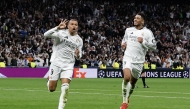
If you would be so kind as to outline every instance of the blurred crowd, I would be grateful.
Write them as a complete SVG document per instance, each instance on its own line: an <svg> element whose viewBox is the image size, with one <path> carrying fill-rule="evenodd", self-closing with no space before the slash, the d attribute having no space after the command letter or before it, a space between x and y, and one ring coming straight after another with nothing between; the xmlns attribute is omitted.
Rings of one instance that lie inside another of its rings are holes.
<svg viewBox="0 0 190 109"><path fill-rule="evenodd" d="M168 68L179 64L185 67L190 67L190 5L186 4L178 4L170 2L168 3L158 3L136 2L129 0L125 2L109 1L98 1L76 0L13 0L1 0L0 5L0 16L0 62L6 62L6 66L25 67L31 62L35 62L38 67L47 67L51 64L49 63L52 51L53 39L44 39L43 33L48 30L56 26L60 23L60 19L66 19L77 18L79 22L79 28L78 33L82 38L84 42L83 52L83 56L81 60L76 62L76 66L82 62L87 64L89 66L99 66L104 62L108 67L112 66L114 62L118 62L121 67L122 61L123 51L121 48L121 41L124 35L125 29L128 27L133 26L133 19L137 12L144 12L147 16L145 27L151 29L155 37L158 42L156 51L148 51L145 60L156 63L157 67Z"/></svg>

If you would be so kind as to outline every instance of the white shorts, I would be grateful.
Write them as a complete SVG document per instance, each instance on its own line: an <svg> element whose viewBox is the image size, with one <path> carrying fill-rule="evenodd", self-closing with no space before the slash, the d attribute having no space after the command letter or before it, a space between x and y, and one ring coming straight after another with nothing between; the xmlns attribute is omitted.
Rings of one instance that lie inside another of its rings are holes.
<svg viewBox="0 0 190 109"><path fill-rule="evenodd" d="M143 69L143 63L132 63L132 60L131 62L129 58L123 58L123 69L128 68L129 68L133 77L137 79L139 78Z"/></svg>
<svg viewBox="0 0 190 109"><path fill-rule="evenodd" d="M61 78L67 78L71 80L73 75L73 69L69 69L65 70L63 68L56 66L52 64L51 64L48 73L49 71L49 80L57 80Z"/></svg>

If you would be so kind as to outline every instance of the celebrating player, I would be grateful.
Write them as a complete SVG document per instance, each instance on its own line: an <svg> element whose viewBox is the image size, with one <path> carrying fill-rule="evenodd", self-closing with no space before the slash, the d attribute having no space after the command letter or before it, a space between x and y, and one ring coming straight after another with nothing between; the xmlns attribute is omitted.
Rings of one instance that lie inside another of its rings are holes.
<svg viewBox="0 0 190 109"><path fill-rule="evenodd" d="M56 56L57 49L58 41L59 43L59 38L53 38L53 42L54 40L52 50L53 51L51 55L50 62L52 63ZM64 22L62 18L60 25L59 23L58 28L59 28L58 31L66 31L64 30L66 27L66 23L68 22L65 18ZM47 85L49 91L49 75L47 79L48 79ZM48 73L48 75L50 71L51 71L49 68Z"/></svg>
<svg viewBox="0 0 190 109"><path fill-rule="evenodd" d="M80 37L77 33L78 27L78 21L75 19L71 19L68 23L67 27L69 28L61 31L58 30L61 29L65 28L66 21L62 21L59 26L55 27L56 28L51 29L44 33L44 36L47 38L52 38L59 39L57 45L56 49L57 49L55 56L55 57L52 62L49 69L50 69L49 76L49 91L52 92L56 90L58 79L60 79L62 84L61 87L61 93L59 101L58 109L64 109L65 106L67 101L68 96L69 86L70 83L72 78L75 59L80 59L82 55L83 40Z"/></svg>
<svg viewBox="0 0 190 109"><path fill-rule="evenodd" d="M139 13L135 16L134 21L134 27L127 28L121 45L124 50L125 48L125 52L123 58L123 68L124 78L122 84L122 90L123 102L120 108L121 109L127 109L129 104L129 98L131 94L132 94L135 87L135 85L142 71L143 65L143 64L145 61L145 56L148 49L152 49L152 50L156 49L156 42L153 34L150 30L143 26L145 22L145 16L143 13Z"/></svg>

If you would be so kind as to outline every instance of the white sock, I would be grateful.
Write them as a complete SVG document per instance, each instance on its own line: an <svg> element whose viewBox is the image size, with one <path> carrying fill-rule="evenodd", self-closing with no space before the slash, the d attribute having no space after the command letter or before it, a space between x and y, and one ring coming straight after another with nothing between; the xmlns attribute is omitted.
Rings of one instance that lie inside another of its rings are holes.
<svg viewBox="0 0 190 109"><path fill-rule="evenodd" d="M47 87L49 91L49 79L47 82Z"/></svg>
<svg viewBox="0 0 190 109"><path fill-rule="evenodd" d="M128 103L128 99L130 95L131 85L131 83L129 81L126 88L127 89L126 94L126 103Z"/></svg>
<svg viewBox="0 0 190 109"><path fill-rule="evenodd" d="M65 83L61 85L61 95L60 96L58 109L64 109L65 106L67 101L68 94L69 88L69 84L67 83Z"/></svg>
<svg viewBox="0 0 190 109"><path fill-rule="evenodd" d="M127 84L128 83L123 82L125 81L123 79L122 86L122 93L123 99L123 103L127 103L126 99L126 95L127 87L126 88Z"/></svg>

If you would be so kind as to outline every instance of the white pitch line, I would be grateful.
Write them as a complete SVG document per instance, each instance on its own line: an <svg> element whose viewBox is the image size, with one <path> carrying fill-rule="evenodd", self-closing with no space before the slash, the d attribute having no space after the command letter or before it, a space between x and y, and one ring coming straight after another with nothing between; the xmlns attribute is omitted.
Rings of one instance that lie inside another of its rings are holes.
<svg viewBox="0 0 190 109"><path fill-rule="evenodd" d="M131 95L134 96L143 97L152 98L150 97L155 98L155 97L158 98L163 98L176 99L188 99L189 101L190 98L188 97L177 97L165 96L151 96L139 95Z"/></svg>
<svg viewBox="0 0 190 109"><path fill-rule="evenodd" d="M164 96L153 96L139 95L131 95L134 96L142 97L151 98L163 98L176 99L190 99L189 97L178 97ZM110 95L108 96L112 95L111 96L113 95L118 96L122 96L118 94L110 94L96 93L89 93L75 92L70 92L68 93L77 94L85 94L89 95L87 94L94 95Z"/></svg>
<svg viewBox="0 0 190 109"><path fill-rule="evenodd" d="M185 93L187 92L183 93L185 92L166 92L152 91L143 91L135 90L135 92L139 92L152 93L160 93L165 94L163 93L168 94L178 94L189 95L190 93ZM81 91L85 90L86 91L104 91L111 92L122 91L120 90L106 90L92 89L70 89L68 90L72 90L77 91L75 90ZM35 91L43 91L41 90L37 90L41 88L35 88L31 89L27 88L24 88L24 90L26 90L30 91L28 90ZM0 87L0 89L9 90L23 90L23 89L18 89L6 88ZM45 88L44 90L46 90Z"/></svg>
<svg viewBox="0 0 190 109"><path fill-rule="evenodd" d="M152 91L143 91L135 90L135 92L144 92L157 93L163 93L170 94L168 93L175 94L190 94L190 93L174 92L166 92ZM92 91L90 90L99 91L104 91L111 92L122 91L120 90L106 90L92 89L68 89L71 90L84 90L89 91L87 90Z"/></svg>
<svg viewBox="0 0 190 109"><path fill-rule="evenodd" d="M156 93L160 93L173 94L190 94L190 93L186 93L176 92L164 92L152 91L135 91L138 92L145 92Z"/></svg>
<svg viewBox="0 0 190 109"><path fill-rule="evenodd" d="M177 97L173 96L175 97L169 96L153 96L141 95L137 95L133 94L132 96L135 96L149 98L156 98L154 97L158 98L162 98L175 99L188 99L189 101L190 98L188 97ZM97 93L91 93L77 92L68 92L72 94L77 94L92 95L104 95L107 96L105 95L110 96L121 96L121 94L111 94ZM41 90L34 90L20 89L4 89L0 88L0 89L5 90L15 90L30 91L38 91L47 92L49 91ZM55 91L55 92L59 92L60 93L59 91Z"/></svg>
<svg viewBox="0 0 190 109"><path fill-rule="evenodd" d="M5 90L14 90L27 91L46 91L44 90L38 90L34 89L36 90L28 89L14 89L6 88L8 89L3 88L5 89L1 88L0 89Z"/></svg>

